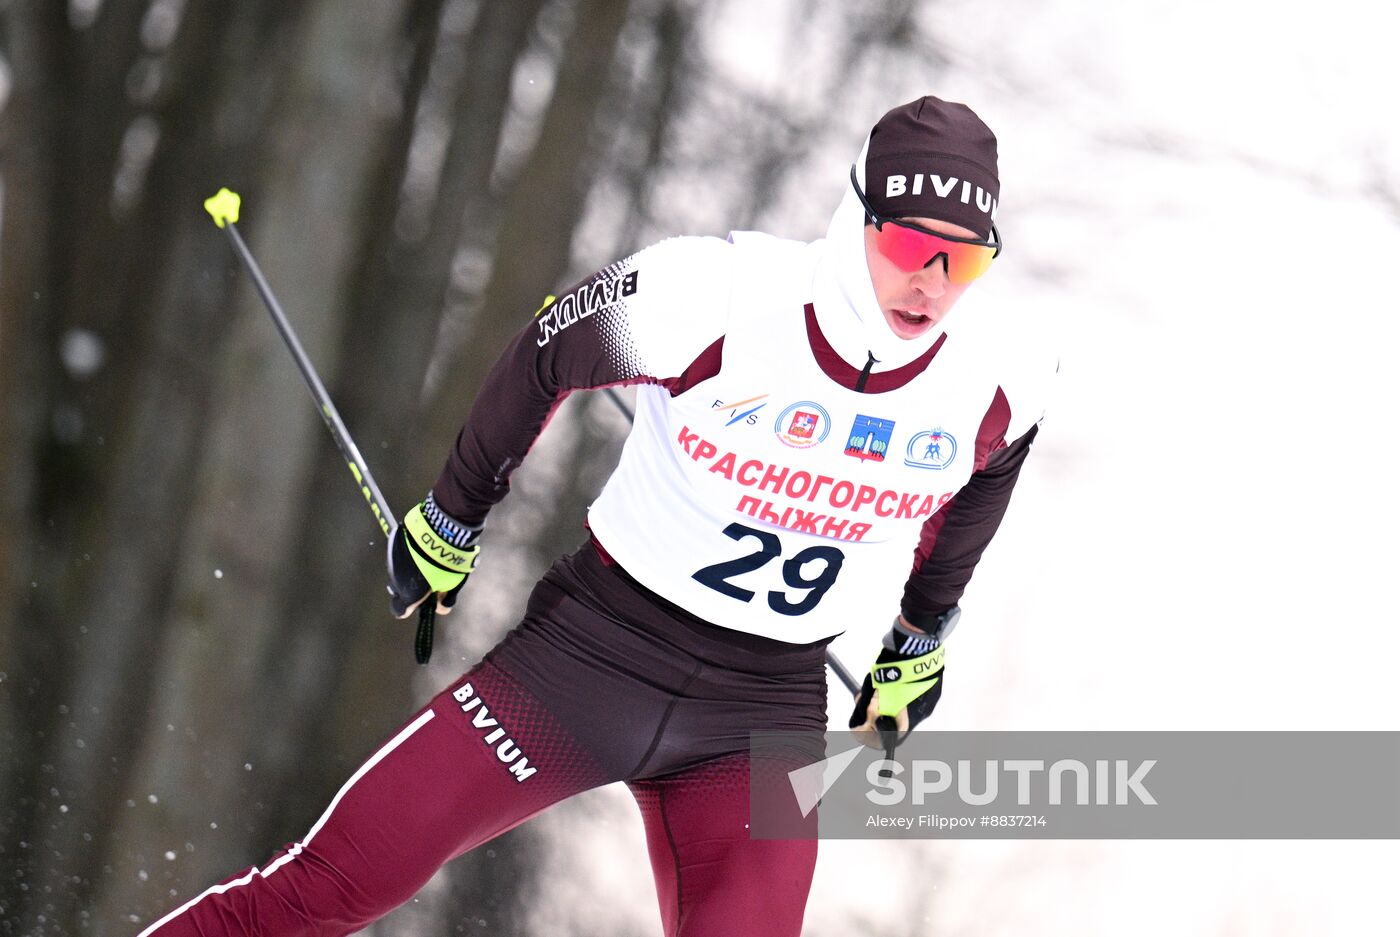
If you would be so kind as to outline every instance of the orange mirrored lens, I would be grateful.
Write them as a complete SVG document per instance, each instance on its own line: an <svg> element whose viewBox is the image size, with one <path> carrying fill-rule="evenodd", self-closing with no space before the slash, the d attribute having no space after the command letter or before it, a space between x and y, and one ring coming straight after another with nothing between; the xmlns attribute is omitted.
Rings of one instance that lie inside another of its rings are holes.
<svg viewBox="0 0 1400 937"><path fill-rule="evenodd" d="M955 241L885 221L876 232L876 246L885 257L905 272L914 272L922 269L940 255L945 256L947 273L951 282L961 284L968 283L985 273L996 253L996 246Z"/></svg>

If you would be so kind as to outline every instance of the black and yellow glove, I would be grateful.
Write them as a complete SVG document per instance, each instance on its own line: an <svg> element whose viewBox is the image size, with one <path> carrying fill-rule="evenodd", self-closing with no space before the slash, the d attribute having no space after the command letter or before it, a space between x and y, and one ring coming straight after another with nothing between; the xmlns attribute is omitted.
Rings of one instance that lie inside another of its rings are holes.
<svg viewBox="0 0 1400 937"><path fill-rule="evenodd" d="M945 646L943 642L954 626L961 611L955 606L937 618L934 627L927 633L908 628L898 617L883 642L884 646L864 680L848 725L862 735L868 734L868 745L890 751L907 737L912 729L931 714L940 699L943 688Z"/></svg>
<svg viewBox="0 0 1400 937"><path fill-rule="evenodd" d="M468 525L445 514L437 506L430 491L427 498L407 512L390 542L388 556L388 586L393 614L398 618L406 618L430 596L436 596L436 610L439 615L449 613L467 577L474 570L479 550L478 541L482 528Z"/></svg>

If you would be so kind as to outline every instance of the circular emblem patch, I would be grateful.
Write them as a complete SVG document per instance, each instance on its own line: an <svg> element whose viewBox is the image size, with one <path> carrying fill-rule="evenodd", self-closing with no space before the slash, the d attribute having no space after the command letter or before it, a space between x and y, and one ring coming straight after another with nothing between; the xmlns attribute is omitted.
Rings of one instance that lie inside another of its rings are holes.
<svg viewBox="0 0 1400 937"><path fill-rule="evenodd" d="M912 467L936 470L944 470L954 459L958 448L955 438L950 434L940 429L920 432L912 437L906 449L905 464Z"/></svg>
<svg viewBox="0 0 1400 937"><path fill-rule="evenodd" d="M821 406L811 401L800 401L783 410L774 423L774 432L780 442L795 448L807 448L817 445L826 438L830 430L831 422L828 412Z"/></svg>

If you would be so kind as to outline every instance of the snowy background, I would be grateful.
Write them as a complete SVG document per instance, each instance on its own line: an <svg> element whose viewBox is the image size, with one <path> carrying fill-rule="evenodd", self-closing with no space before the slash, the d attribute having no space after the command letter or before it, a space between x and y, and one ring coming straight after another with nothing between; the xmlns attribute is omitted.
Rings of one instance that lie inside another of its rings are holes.
<svg viewBox="0 0 1400 937"><path fill-rule="evenodd" d="M927 92L973 105L1000 138L1004 256L956 314L1007 308L1058 345L1063 365L1055 398L1004 525L971 584L948 662L952 685L927 729L1400 729L1393 674L1400 638L1391 590L1398 510L1389 412L1399 390L1392 350L1400 339L1400 132L1395 13L1377 3L1029 0L849 5L791 0L615 4L554 1L514 41L507 110L479 192L454 193L442 167L472 166L426 92L409 136L392 228L404 243L434 244L432 205L455 198L490 222L448 232L423 367L363 381L331 372L328 380L371 462L405 466L389 497L407 504L461 416L439 402L500 343L483 318L509 292L502 259L511 213L535 208L510 180L551 166L536 141L553 118L579 25L620 17L611 87L672 107L664 132L595 133L575 225L557 251L528 258L558 277L519 288L541 292L664 235L751 227L801 239L820 236L866 128L889 106ZM80 288L63 308L29 285L37 178L79 161L23 145L39 99L29 69L95 52L123 6L141 23L142 62L186 41L229 46L216 30L193 35L201 4L71 2L72 49L25 45L39 5L4 4L0 189L0 427L6 434L0 685L0 934L120 933L298 835L375 739L479 656L512 621L543 564L578 539L579 506L601 479L625 425L603 399L573 399L551 425L488 527L487 556L426 670L409 671L407 637L330 659L335 608L320 633L269 596L299 574L307 539L290 508L310 490L338 505L319 535L353 539L371 533L265 317L198 220L181 222L202 254L142 289L175 303L183 281L226 304L227 330L207 347L157 318L88 320ZM823 842L807 934L1303 935L1395 933L1395 842ZM442 874L370 933L659 933L640 819L627 790L614 786L579 797ZM332 174L366 173L365 130L392 125L383 84L371 71L311 95L290 81L247 151L261 172L251 237L293 318L336 305L356 255L339 241ZM44 492L82 457L107 472L94 447L138 436L147 402L120 419L101 410L100 380L120 368L132 336L175 347L181 366L207 376L206 436L166 433L191 448L154 481L193 477L178 504L210 524L184 532L159 565L123 567L123 517L163 530L154 495L124 515ZM138 66L124 88L133 110L97 191L116 223L46 248L90 259L153 220L140 206L161 183L202 192L212 174L162 168L161 149L181 125L144 99ZM483 4L307 5L311 24L244 55L351 46L337 19L389 35L390 10L439 9L439 49L478 41ZM110 679L64 679L120 652L88 632L93 622L140 620L146 612L129 577L159 581L161 627L131 640L144 661ZM355 395L388 396L427 373L420 397L446 413L406 440ZM346 716L314 738L324 772L296 803L299 757L278 748L332 698ZM347 362L357 320L305 319L312 354ZM884 620L838 638L833 650L856 671L872 656ZM692 71L674 99L657 90L667 43L677 43ZM476 881L520 880L508 903L477 914ZM340 609L381 601L361 556ZM440 54L424 87L448 86L478 58ZM86 712L118 701L137 673L150 685L129 710L101 721ZM374 711L344 701L373 682L401 686ZM123 769L111 793L88 762L98 747ZM276 464L223 474L263 446L284 453ZM850 704L833 685L831 723L843 724ZM71 599L66 576L103 599ZM288 691L276 703L256 701L273 684ZM56 147L101 144L58 135Z"/></svg>

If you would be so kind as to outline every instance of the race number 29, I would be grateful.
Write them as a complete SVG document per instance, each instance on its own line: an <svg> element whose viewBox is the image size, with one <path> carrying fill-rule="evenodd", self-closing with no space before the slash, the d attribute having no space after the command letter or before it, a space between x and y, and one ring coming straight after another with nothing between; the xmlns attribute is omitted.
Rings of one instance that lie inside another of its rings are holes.
<svg viewBox="0 0 1400 937"><path fill-rule="evenodd" d="M844 560L844 554L836 546L811 546L786 559L782 565L783 580L790 589L801 590L795 597L784 591L774 590L767 593L768 606L779 614L795 616L812 611L835 582ZM738 542L752 537L759 542L759 550L737 558L705 567L692 574L692 578L722 594L746 603L754 599L757 593L729 581L734 577L757 570L773 560L781 557L782 543L776 534L732 522L722 533ZM821 563L814 576L804 576L804 566Z"/></svg>

